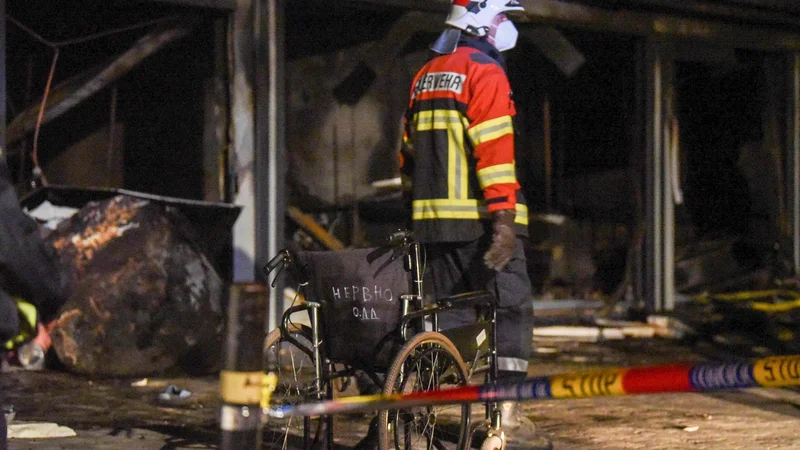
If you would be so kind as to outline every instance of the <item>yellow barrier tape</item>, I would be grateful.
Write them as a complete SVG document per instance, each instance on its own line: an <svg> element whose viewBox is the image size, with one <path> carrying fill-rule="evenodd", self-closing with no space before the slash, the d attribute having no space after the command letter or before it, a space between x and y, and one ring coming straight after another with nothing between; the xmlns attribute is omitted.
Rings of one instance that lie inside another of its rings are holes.
<svg viewBox="0 0 800 450"><path fill-rule="evenodd" d="M780 341L784 342L788 342L794 339L795 339L795 334L792 330L786 329L781 329L778 333L777 337Z"/></svg>
<svg viewBox="0 0 800 450"><path fill-rule="evenodd" d="M792 356L778 356L761 359L754 363L753 374L756 381L759 385L766 387L779 387L796 385L800 383L800 356L796 355Z"/></svg>
<svg viewBox="0 0 800 450"><path fill-rule="evenodd" d="M223 401L227 403L242 405L262 405L263 394L262 389L264 378L264 372L249 372L227 371L221 371L220 380L220 393Z"/></svg>
<svg viewBox="0 0 800 450"><path fill-rule="evenodd" d="M767 297L771 297L779 294L779 290L765 290L763 291L747 291L731 293L707 294L707 296L715 300L725 301L748 300L759 299Z"/></svg>
<svg viewBox="0 0 800 450"><path fill-rule="evenodd" d="M800 292L782 289L773 289L775 290L752 291L747 291L732 293L725 293L713 294L705 293L695 297L695 300L705 303L712 301L733 302L745 302L752 301L749 307L755 310L768 313L777 313L789 311L800 307ZM773 302L763 301L755 301L769 298L777 300Z"/></svg>
<svg viewBox="0 0 800 450"><path fill-rule="evenodd" d="M344 404L353 403L367 403L384 399L386 397L380 394L375 394L373 395L369 395L349 397L340 398L339 401Z"/></svg>
<svg viewBox="0 0 800 450"><path fill-rule="evenodd" d="M792 301L786 301L778 303L754 302L751 306L751 308L759 311L766 312L784 312L789 311L796 308L800 308L800 299Z"/></svg>
<svg viewBox="0 0 800 450"><path fill-rule="evenodd" d="M616 369L612 370L600 371L579 374L570 374L555 376L551 378L551 392L553 398L580 398L600 396L604 396L625 395L622 382L626 369Z"/></svg>
<svg viewBox="0 0 800 450"><path fill-rule="evenodd" d="M772 289L774 290L750 291L746 291L730 293L719 293L715 294L705 293L695 297L699 300L712 300L710 299L721 301L745 301L758 299L762 299L768 297L782 297L792 299L800 299L800 292L783 289Z"/></svg>
<svg viewBox="0 0 800 450"><path fill-rule="evenodd" d="M277 386L278 378L275 373L271 372L267 374L262 374L261 394L260 405L262 409L268 409L271 398L272 393L274 392Z"/></svg>

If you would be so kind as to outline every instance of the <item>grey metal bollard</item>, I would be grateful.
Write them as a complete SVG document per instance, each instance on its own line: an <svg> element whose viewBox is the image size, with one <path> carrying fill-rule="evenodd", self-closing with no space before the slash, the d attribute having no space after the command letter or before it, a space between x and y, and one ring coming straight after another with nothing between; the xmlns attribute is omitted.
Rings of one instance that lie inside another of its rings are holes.
<svg viewBox="0 0 800 450"><path fill-rule="evenodd" d="M266 286L256 283L234 283L230 288L224 370L220 373L220 390L222 405L220 410L221 450L233 450L260 449L262 436L261 409L268 396L263 369L263 345L266 334L264 328L265 319L268 309L268 290Z"/></svg>

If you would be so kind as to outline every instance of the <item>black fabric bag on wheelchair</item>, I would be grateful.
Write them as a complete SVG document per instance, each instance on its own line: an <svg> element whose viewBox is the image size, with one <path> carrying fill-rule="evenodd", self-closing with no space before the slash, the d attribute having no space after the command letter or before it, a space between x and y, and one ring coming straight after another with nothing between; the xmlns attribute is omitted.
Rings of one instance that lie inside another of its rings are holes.
<svg viewBox="0 0 800 450"><path fill-rule="evenodd" d="M330 251L308 251L299 253L297 257L307 272L309 283L307 299L321 304L321 332L325 354L332 362L347 364L357 368L380 372L388 368L396 351L402 343L398 331L401 315L401 296L409 293L409 273L405 270L402 256L395 258L393 252L381 252L381 249L368 248Z"/></svg>

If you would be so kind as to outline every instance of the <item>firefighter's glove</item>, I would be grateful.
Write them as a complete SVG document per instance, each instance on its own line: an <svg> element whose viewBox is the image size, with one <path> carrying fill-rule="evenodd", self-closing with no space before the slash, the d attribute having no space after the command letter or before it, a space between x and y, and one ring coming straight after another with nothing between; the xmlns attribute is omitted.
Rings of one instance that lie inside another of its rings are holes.
<svg viewBox="0 0 800 450"><path fill-rule="evenodd" d="M492 213L492 225L493 233L492 242L490 247L484 256L484 262L489 268L500 272L510 260L514 251L516 244L516 235L514 222L516 213L515 210L500 210Z"/></svg>

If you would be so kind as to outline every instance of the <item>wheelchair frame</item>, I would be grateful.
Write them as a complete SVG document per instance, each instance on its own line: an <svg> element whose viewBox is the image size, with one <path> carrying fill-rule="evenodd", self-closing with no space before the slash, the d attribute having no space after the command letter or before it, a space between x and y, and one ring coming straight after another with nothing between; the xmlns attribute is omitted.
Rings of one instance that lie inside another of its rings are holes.
<svg viewBox="0 0 800 450"><path fill-rule="evenodd" d="M480 349L476 350L475 356L467 367L464 381L467 385L476 373L486 372L486 382L495 383L498 376L497 353L497 316L493 293L486 291L471 292L434 300L433 305L424 306L423 278L424 274L423 248L410 231L401 230L389 236L389 247L392 252L391 261L401 256L404 260L404 269L411 274L409 293L400 296L401 319L396 331L403 343L408 343L417 335L425 331L425 321L429 316L432 321L432 336L445 342L452 342L439 329L438 314L450 310L473 307L482 312L482 323L489 323L488 354L481 355ZM325 321L320 311L322 303L306 299L304 303L292 306L283 313L279 327L268 334L267 342L275 340L279 331L281 341L287 342L309 357L313 365L313 378L310 390L304 400L313 401L333 398L333 379L352 377L358 371L345 361L332 361L327 359L323 348L322 331ZM320 417L316 433L312 436L311 418L303 418L303 449L319 448L321 429L326 428L324 447L331 449L334 437L333 416ZM502 448L505 442L501 430L501 412L496 402L487 402L485 406L485 423L488 429L487 438L482 449L491 438L500 439L497 444L493 443L491 448ZM291 251L284 249L264 266L264 272L267 277L278 268L278 274L284 269L297 270L297 258ZM458 449L469 448L472 436L475 431L470 429L470 409L466 404L466 419L462 419L467 431L460 431L465 438ZM295 313L308 312L310 327L293 325L291 318ZM382 383L377 374L364 371L374 383L387 393L389 379ZM453 342L454 355L461 367L465 367L461 350ZM398 359L404 352L399 352L392 355L392 366L402 363ZM380 414L379 426L388 419L384 410ZM383 450L389 450L382 435L379 446ZM308 278L300 274L301 284L309 282ZM346 369L337 371L335 364L343 364ZM484 367L478 368L483 360L489 360Z"/></svg>

